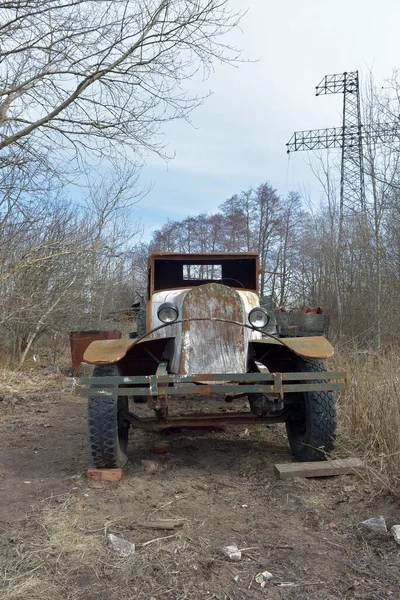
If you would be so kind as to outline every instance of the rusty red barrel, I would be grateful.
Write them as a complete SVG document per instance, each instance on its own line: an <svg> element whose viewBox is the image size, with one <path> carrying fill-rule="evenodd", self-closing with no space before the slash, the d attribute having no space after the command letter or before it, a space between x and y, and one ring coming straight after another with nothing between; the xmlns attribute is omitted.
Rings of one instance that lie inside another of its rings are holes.
<svg viewBox="0 0 400 600"><path fill-rule="evenodd" d="M90 344L92 342L96 340L102 340L121 339L121 332L117 330L104 331L96 330L91 330L89 331L76 331L70 332L70 341L72 360L72 373L74 377L77 374L79 367L82 362L84 353L86 349Z"/></svg>

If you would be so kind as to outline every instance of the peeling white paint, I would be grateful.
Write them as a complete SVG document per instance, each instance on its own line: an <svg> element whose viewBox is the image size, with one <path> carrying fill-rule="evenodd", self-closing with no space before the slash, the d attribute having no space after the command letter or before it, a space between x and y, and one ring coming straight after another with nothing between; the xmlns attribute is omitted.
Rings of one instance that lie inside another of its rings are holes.
<svg viewBox="0 0 400 600"><path fill-rule="evenodd" d="M175 337L175 353L170 365L170 372L175 373L181 372L188 373L227 373L246 372L247 366L247 354L248 342L252 339L261 339L262 336L260 332L233 324L211 321L193 322L183 331L181 323L169 325L152 334L151 338L170 337ZM226 303L221 308L221 300L218 294L207 298L207 309L200 314L194 311L190 312L189 318L219 318L235 320L248 325L248 314L252 308L259 306L259 298L254 292L243 290L236 290L222 286L229 290L226 296L234 300L232 293L236 296L237 302ZM197 288L191 288L156 292L153 296L151 304L150 327L154 328L162 324L157 315L158 307L165 302L172 302L177 306L179 313L178 319L182 319L184 308L185 298L190 291L200 290L204 285ZM239 319L234 317L238 309L241 314ZM220 284L206 284L220 286Z"/></svg>

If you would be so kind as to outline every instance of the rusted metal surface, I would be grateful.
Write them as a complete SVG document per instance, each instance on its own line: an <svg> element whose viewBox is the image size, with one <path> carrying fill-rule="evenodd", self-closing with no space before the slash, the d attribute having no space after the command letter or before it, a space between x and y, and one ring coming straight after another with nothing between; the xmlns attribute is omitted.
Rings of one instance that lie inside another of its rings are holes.
<svg viewBox="0 0 400 600"><path fill-rule="evenodd" d="M320 359L323 360L331 357L334 353L334 349L327 339L321 336L314 336L310 337L296 337L290 338L288 337L280 339L269 337L264 338L266 339L252 341L251 344L278 345L285 346L291 350L297 355L306 358Z"/></svg>
<svg viewBox="0 0 400 600"><path fill-rule="evenodd" d="M194 252L190 253L168 252L156 251L151 253L148 263L150 267L154 259L163 258L170 260L184 260L189 259L195 261L221 260L226 259L240 260L244 258L250 258L259 259L259 252L227 252L205 253L198 253Z"/></svg>
<svg viewBox="0 0 400 600"><path fill-rule="evenodd" d="M230 413L191 414L180 417L169 417L167 421L161 421L155 418L141 418L134 414L127 412L124 416L131 424L136 429L140 429L150 431L184 427L218 427L230 425L251 425L281 423L285 421L286 415L272 416L262 416L254 415L249 412L234 412Z"/></svg>
<svg viewBox="0 0 400 600"><path fill-rule="evenodd" d="M117 362L123 358L131 347L135 344L135 340L130 339L126 340L120 340L101 340L92 342L83 355L83 359L86 363L93 364L108 364Z"/></svg>
<svg viewBox="0 0 400 600"><path fill-rule="evenodd" d="M218 343L222 331L222 339L228 335L224 333L229 331L234 345L230 350L230 355L234 352L236 341L241 339L243 343L239 344L243 349L240 371L246 371L245 363L247 350L247 343L250 338L261 338L261 334L243 323L251 309L258 305L258 296L253 291L241 290L215 283L183 290L172 290L153 293L152 303L148 303L148 331L153 331L151 338L168 336L175 338L175 352L168 369L173 373L186 372L194 372L202 370L194 364L190 367L184 366L184 351L188 344L192 345L191 352L206 359L203 352L205 336L210 338L213 331L216 337L212 337L211 343L206 349L206 355L213 352L212 348ZM162 325L158 318L157 313L159 306L166 301L174 303L178 310L181 317L177 322L167 325L156 331L155 327ZM231 309L224 310L227 306L224 298L230 298L230 304L236 306L235 312L238 320L232 320L228 315L233 314ZM235 372L235 363L232 362L228 370ZM234 331L233 323L240 327L241 331ZM220 318L219 324L214 326L215 318ZM231 356L226 356L228 362Z"/></svg>
<svg viewBox="0 0 400 600"><path fill-rule="evenodd" d="M112 396L117 400L122 388L125 396L147 396L149 407L155 410L157 418L140 418L130 413L124 413L123 418L130 421L133 427L148 430L153 430L177 427L210 426L273 423L284 422L287 417L285 406L275 414L257 415L251 412L209 413L201 413L169 417L167 401L169 396L216 394L223 396L239 396L258 393L266 395L275 394L284 401L285 394L297 392L318 391L334 391L346 389L346 376L343 372L293 373L261 373L221 374L171 375L166 372L166 364L162 362L155 375L131 377L105 377L100 379L104 387L93 389L93 385L99 386L99 378L81 378L75 380L75 390L78 395L89 397L94 394Z"/></svg>
<svg viewBox="0 0 400 600"><path fill-rule="evenodd" d="M195 317L191 319L178 320L174 325L187 324L197 322L203 325L195 334L195 328L186 330L187 339L192 341L191 349L195 356L200 355L200 346L203 341L202 358L192 370L190 365L182 364L181 353L177 352L174 354L180 358L179 368L170 369L175 372L180 371L188 373L201 370L207 373L208 369L195 367L201 367L202 363L209 364L209 353L217 348L222 352L229 336L233 337L232 342L240 346L243 358L247 360L247 343L256 344L284 346L298 355L306 358L325 359L331 357L334 352L332 345L321 336L279 339L275 336L268 335L265 339L258 338L249 340L249 335L242 334L245 345L239 344L240 336L233 336L234 327L246 329L254 335L259 335L248 325L235 320L201 317ZM92 364L109 364L123 359L129 351L140 344L150 344L159 339L167 341L175 338L165 337L146 339L146 336L152 336L154 332L171 330L171 325L161 325L151 330L141 338L124 340L101 340L92 342L88 341L90 345L84 353L82 361ZM240 369L233 366L238 361L228 364L225 359L226 371L217 368L209 367L209 372L236 372L245 371L246 367L242 365ZM183 344L182 336L177 336L176 342ZM222 325L220 334L214 326L218 324ZM233 327L227 335L227 325ZM218 335L222 335L222 339L219 343ZM212 330L213 336L208 335Z"/></svg>
<svg viewBox="0 0 400 600"><path fill-rule="evenodd" d="M347 389L346 375L342 372L284 372L299 366L297 356L322 360L331 357L335 349L319 332L328 319L319 308L305 306L295 313L274 313L272 298L258 296L259 258L257 253L172 253L156 252L149 259L148 299L146 307L146 324L135 339L121 340L120 335L89 337L82 331L86 343L79 360L92 364L119 363L119 377L79 378L74 380L75 393L83 397L104 396L117 403L119 397L147 399L147 405L156 415L151 418L142 418L126 410L118 413L118 419L129 421L134 428L152 430L182 427L280 423L287 421L295 404L302 401L301 394L322 391L334 392ZM215 413L194 413L172 417L167 413L175 398L188 396L200 400L209 394L228 402L247 396L249 407L247 413L235 410ZM270 315L270 323L260 331L250 325L248 315L255 306L262 306ZM165 302L173 303L177 318L174 323L164 324L158 319L158 308Z"/></svg>
<svg viewBox="0 0 400 600"><path fill-rule="evenodd" d="M327 336L329 331L330 317L322 313L320 308L310 309L309 306L294 312L278 311L274 311L274 315L278 326L279 335L284 337L305 336Z"/></svg>
<svg viewBox="0 0 400 600"><path fill-rule="evenodd" d="M185 320L200 318L220 318L240 322L244 321L244 308L242 300L235 290L224 285L213 283L191 289L184 298L182 310L182 340L180 355L179 373L187 374L194 373L228 373L245 372L247 368L247 345L244 334L244 329L225 322Z"/></svg>
<svg viewBox="0 0 400 600"><path fill-rule="evenodd" d="M213 394L230 395L254 393L269 394L278 394L281 398L287 393L315 391L336 391L346 389L346 375L342 372L326 372L310 373L303 372L299 373L261 373L217 374L175 375L165 374L137 377L101 377L101 383L110 387L99 388L99 378L80 378L75 380L75 390L78 395L87 396L93 395L93 390L90 386L96 385L95 395L117 396L119 385L124 387L124 395L135 396L147 396L151 398L152 406L157 395L165 397L165 387L168 386L168 396ZM136 387L128 387L132 384Z"/></svg>
<svg viewBox="0 0 400 600"><path fill-rule="evenodd" d="M167 376L167 363L161 362L158 367L155 375L149 377L149 387L148 406L154 410L157 418L157 420L165 420L168 415L168 397L167 395L168 381L164 382L160 381L160 378Z"/></svg>
<svg viewBox="0 0 400 600"><path fill-rule="evenodd" d="M194 282L184 284L182 281L178 284L176 283L181 279L178 275L178 265L173 266L174 263L190 264L215 264L222 263L226 268L227 273L223 274L223 278L230 278L232 287L252 290L258 293L258 275L260 274L259 259L259 254L256 252L232 253L177 253L155 252L150 255L148 263L149 282L148 289L148 297L151 299L155 291L188 287L195 284ZM243 284L238 276L241 268L244 264L248 264L242 273L248 272L245 278L252 284L247 285ZM156 262L166 274L160 280L155 273ZM253 274L249 279L248 275L250 270ZM198 281L195 285L199 285Z"/></svg>
<svg viewBox="0 0 400 600"><path fill-rule="evenodd" d="M121 338L121 332L116 330L108 331L102 331L94 330L92 331L74 331L70 333L70 342L72 361L72 372L74 376L77 374L80 365L83 361L84 354L89 345L95 340L117 340Z"/></svg>
<svg viewBox="0 0 400 600"><path fill-rule="evenodd" d="M108 364L120 361L129 353L129 358L133 361L136 359L143 359L147 356L152 357L154 364L160 362L160 359L156 357L161 355L166 345L172 338L167 337L160 339L141 339L141 338L122 340L105 340L92 342L85 352L83 358L84 362L91 364Z"/></svg>

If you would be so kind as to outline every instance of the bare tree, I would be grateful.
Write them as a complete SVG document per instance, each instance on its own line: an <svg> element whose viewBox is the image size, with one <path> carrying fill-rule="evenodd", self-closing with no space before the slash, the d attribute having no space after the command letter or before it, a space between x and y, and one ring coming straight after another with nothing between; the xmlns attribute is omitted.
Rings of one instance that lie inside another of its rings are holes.
<svg viewBox="0 0 400 600"><path fill-rule="evenodd" d="M202 99L185 93L184 82L200 70L207 76L214 60L229 61L238 59L238 52L223 42L223 35L238 23L239 15L227 10L227 0L41 0L17 0L1 2L2 20L0 27L0 145L2 165L12 162L16 147L23 155L42 154L44 149L52 148L54 156L59 155L61 148L69 151L62 157L71 160L70 151L108 157L124 149L128 152L142 153L149 149L162 150L153 137L160 125L170 119L185 117Z"/></svg>
<svg viewBox="0 0 400 600"><path fill-rule="evenodd" d="M50 331L55 334L67 331L83 319L82 325L99 326L104 316L115 304L115 290L125 284L121 275L121 266L130 247L136 243L138 225L129 218L129 209L137 199L133 193L137 175L135 171L121 169L119 173L108 175L98 181L96 187L89 189L88 199L79 206L70 202L68 198L63 196L46 198L42 195L37 199L31 194L26 202L18 204L19 212L3 210L2 228L0 228L0 247L4 249L0 256L0 303L2 307L0 318L0 328L5 333L1 341L13 349L13 354L22 364L34 343ZM125 307L129 307L129 298L125 298Z"/></svg>

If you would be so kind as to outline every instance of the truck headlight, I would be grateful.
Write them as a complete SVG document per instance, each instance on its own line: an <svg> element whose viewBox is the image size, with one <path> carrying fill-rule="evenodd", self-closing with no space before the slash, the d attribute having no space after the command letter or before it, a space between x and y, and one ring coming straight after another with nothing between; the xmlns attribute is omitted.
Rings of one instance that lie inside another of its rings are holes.
<svg viewBox="0 0 400 600"><path fill-rule="evenodd" d="M159 320L164 323L171 323L175 322L178 318L179 314L178 308L174 304L169 302L164 302L166 303L161 304L157 311L157 315Z"/></svg>
<svg viewBox="0 0 400 600"><path fill-rule="evenodd" d="M267 311L262 307L255 307L249 312L248 319L251 326L255 329L260 330L264 328L268 325L270 318Z"/></svg>

